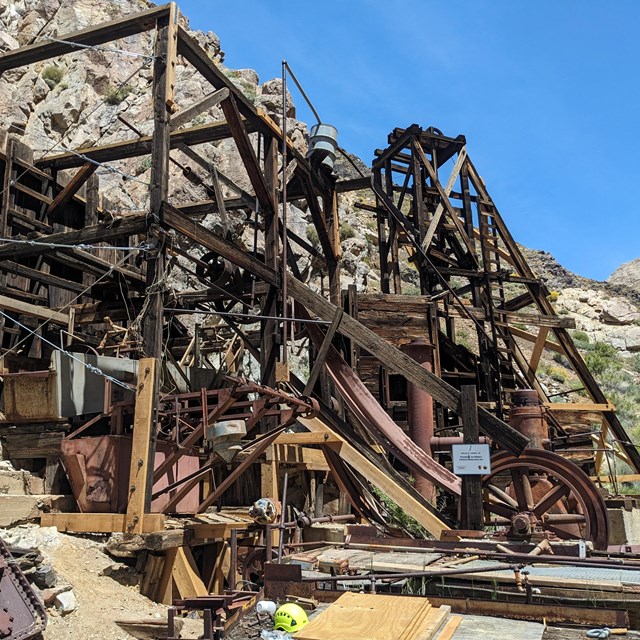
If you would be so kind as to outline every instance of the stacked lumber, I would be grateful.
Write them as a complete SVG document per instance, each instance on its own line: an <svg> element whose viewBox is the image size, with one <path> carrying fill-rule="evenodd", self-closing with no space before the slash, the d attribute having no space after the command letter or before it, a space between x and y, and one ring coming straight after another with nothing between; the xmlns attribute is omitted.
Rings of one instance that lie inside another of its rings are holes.
<svg viewBox="0 0 640 640"><path fill-rule="evenodd" d="M450 616L450 606L433 607L426 598L345 592L330 606L312 620L300 631L295 634L296 640L325 640L329 638L347 637L351 640L432 640ZM449 629L458 625L453 618Z"/></svg>

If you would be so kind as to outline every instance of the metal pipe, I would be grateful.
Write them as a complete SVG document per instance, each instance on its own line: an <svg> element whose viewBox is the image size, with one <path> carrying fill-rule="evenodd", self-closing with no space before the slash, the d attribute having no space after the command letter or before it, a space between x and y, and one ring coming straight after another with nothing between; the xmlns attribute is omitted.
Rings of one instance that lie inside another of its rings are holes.
<svg viewBox="0 0 640 640"><path fill-rule="evenodd" d="M280 535L279 536L278 553L277 557L279 565L281 563L283 551L285 530L286 505L288 485L288 473L285 473L284 477L281 510L281 520L279 530ZM269 561L268 557L266 561Z"/></svg>
<svg viewBox="0 0 640 640"><path fill-rule="evenodd" d="M432 458L431 440L434 435L434 424L433 401L432 396L407 380L407 402L409 435L416 445ZM428 371L432 371L432 357L434 346L421 338L419 338L402 347L402 351L412 358ZM413 470L415 477L415 488L429 503L434 503L436 496L435 485L426 475L417 470Z"/></svg>
<svg viewBox="0 0 640 640"><path fill-rule="evenodd" d="M295 523L300 528L318 523L343 522L355 521L357 515L353 514L349 514L332 516L331 515L322 517L312 518L304 513L300 514Z"/></svg>
<svg viewBox="0 0 640 640"><path fill-rule="evenodd" d="M462 436L433 436L430 441L431 448L432 450L441 447L445 448L449 448L453 445L464 444L463 439L464 440ZM490 443L490 439L485 436L479 436L479 444L486 444Z"/></svg>
<svg viewBox="0 0 640 640"><path fill-rule="evenodd" d="M283 64L286 68L301 94L304 99L315 117L316 117L318 124L321 124L321 120L319 115L301 85L293 71L286 61L283 61Z"/></svg>
<svg viewBox="0 0 640 640"><path fill-rule="evenodd" d="M288 295L287 278L288 238L287 231L287 156L288 152L287 143L287 130L286 97L287 89L286 78L288 66L286 60L282 60L282 125L282 255L281 259L282 277L282 317L287 318L287 299ZM287 364L288 358L288 334L289 326L287 322L283 322L282 329L283 343L282 362Z"/></svg>
<svg viewBox="0 0 640 640"><path fill-rule="evenodd" d="M230 560L231 568L229 578L229 587L231 590L235 590L236 586L237 552L238 554L238 534L236 528L232 528L231 531L230 541L231 553L231 562Z"/></svg>
<svg viewBox="0 0 640 640"><path fill-rule="evenodd" d="M352 575L345 575L322 577L302 577L301 582L328 582L347 581L380 580L398 580L410 578L429 577L443 577L449 575L456 575L476 573L482 573L494 571L513 570L513 564L500 563L484 567L478 567L462 569L452 569L399 573L391 573L387 574L383 573Z"/></svg>

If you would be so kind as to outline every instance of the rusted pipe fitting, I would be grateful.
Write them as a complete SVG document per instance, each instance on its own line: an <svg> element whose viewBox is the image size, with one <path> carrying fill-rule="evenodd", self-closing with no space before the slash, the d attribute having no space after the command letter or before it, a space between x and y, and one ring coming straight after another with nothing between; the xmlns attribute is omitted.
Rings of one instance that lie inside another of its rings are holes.
<svg viewBox="0 0 640 640"><path fill-rule="evenodd" d="M510 408L508 421L510 426L530 439L529 448L543 449L548 447L549 441L549 429L546 417L546 409L541 405L536 391L528 389L513 391L512 398L513 406Z"/></svg>

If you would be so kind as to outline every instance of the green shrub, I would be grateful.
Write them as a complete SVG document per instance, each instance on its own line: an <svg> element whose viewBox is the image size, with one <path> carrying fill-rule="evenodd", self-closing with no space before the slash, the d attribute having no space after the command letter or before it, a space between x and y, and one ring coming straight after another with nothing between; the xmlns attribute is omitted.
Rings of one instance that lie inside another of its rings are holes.
<svg viewBox="0 0 640 640"><path fill-rule="evenodd" d="M418 523L415 519L410 516L384 493L376 487L372 487L372 492L384 505L387 511L389 523L402 529L417 538L428 538L429 534L427 530Z"/></svg>
<svg viewBox="0 0 640 640"><path fill-rule="evenodd" d="M583 331L578 330L573 333L573 339L575 342L588 344L589 342L589 337L587 333Z"/></svg>
<svg viewBox="0 0 640 640"><path fill-rule="evenodd" d="M557 382L562 383L566 382L567 378L567 373L562 367L549 366L546 371L547 375Z"/></svg>
<svg viewBox="0 0 640 640"><path fill-rule="evenodd" d="M340 223L340 237L341 243L348 239L355 237L356 234L354 228L350 224L346 223Z"/></svg>
<svg viewBox="0 0 640 640"><path fill-rule="evenodd" d="M560 293L556 291L552 291L548 294L547 298L549 301L553 303L557 301L559 297Z"/></svg>
<svg viewBox="0 0 640 640"><path fill-rule="evenodd" d="M133 91L133 87L129 85L124 85L117 87L108 87L105 93L105 97L104 99L106 103L113 106L119 104L126 99L127 96Z"/></svg>
<svg viewBox="0 0 640 640"><path fill-rule="evenodd" d="M307 238L312 245L316 248L320 247L320 243L318 233L314 225L308 225L306 229L306 234Z"/></svg>
<svg viewBox="0 0 640 640"><path fill-rule="evenodd" d="M44 68L41 74L41 76L48 86L52 88L60 83L64 75L64 71L59 67L54 65L51 65Z"/></svg>
<svg viewBox="0 0 640 640"><path fill-rule="evenodd" d="M617 371L622 368L621 357L616 349L608 343L596 342L591 347L585 355L585 362L593 374L600 375L609 370Z"/></svg>

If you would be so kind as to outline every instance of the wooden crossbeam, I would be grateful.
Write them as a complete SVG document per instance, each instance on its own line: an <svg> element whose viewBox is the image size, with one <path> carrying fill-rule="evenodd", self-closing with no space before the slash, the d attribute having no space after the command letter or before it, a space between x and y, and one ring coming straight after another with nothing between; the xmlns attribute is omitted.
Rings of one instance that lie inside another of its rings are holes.
<svg viewBox="0 0 640 640"><path fill-rule="evenodd" d="M104 224L91 225L80 230L66 231L29 239L39 244L6 244L0 248L0 260L22 258L29 256L45 254L54 250L49 244L60 244L69 245L71 249L76 244L91 244L116 240L141 233L146 229L146 215L135 214L118 219L111 227Z"/></svg>
<svg viewBox="0 0 640 640"><path fill-rule="evenodd" d="M61 532L92 533L126 532L125 522L126 514L96 513L43 513L40 520L41 526L55 526ZM148 514L142 529L142 533L149 533L164 530L164 514Z"/></svg>
<svg viewBox="0 0 640 640"><path fill-rule="evenodd" d="M98 167L95 163L86 162L74 176L72 179L64 188L53 200L47 209L46 215L51 216L57 212L57 210L61 208L69 202L85 183L95 172Z"/></svg>
<svg viewBox="0 0 640 640"><path fill-rule="evenodd" d="M69 322L69 315L52 310L46 307L32 304L26 302L20 301L8 296L0 295L0 309L21 315L25 315L36 318L40 320L50 321L63 326L67 326Z"/></svg>
<svg viewBox="0 0 640 640"><path fill-rule="evenodd" d="M255 152L241 117L235 97L230 95L220 103L224 113L233 137L256 195L262 208L267 214L276 212L275 203L257 159Z"/></svg>
<svg viewBox="0 0 640 640"><path fill-rule="evenodd" d="M422 241L422 248L426 251L430 245L444 211L444 205L442 201L437 206L436 210L430 223L426 234ZM465 160L467 155L466 146L464 146L460 151L457 159L446 186L444 192L447 198L449 197Z"/></svg>
<svg viewBox="0 0 640 640"><path fill-rule="evenodd" d="M278 285L279 278L275 271L270 268L247 252L196 222L169 204L165 202L163 220L164 224L176 230L196 242L225 257L234 264L253 273L270 284Z"/></svg>
<svg viewBox="0 0 640 640"><path fill-rule="evenodd" d="M172 116L171 125L171 129L175 130L194 119L198 115L207 110L217 105L229 95L229 91L226 87L212 92L194 104L186 108L179 111Z"/></svg>
<svg viewBox="0 0 640 640"><path fill-rule="evenodd" d="M452 206L446 193L439 180L436 172L424 153L421 145L415 141L414 148L428 174L440 197L440 201L443 205L452 221L455 225L460 236L466 247L473 259L474 263L478 264L475 255L475 248L473 242L469 237L464 226L460 220L457 213Z"/></svg>
<svg viewBox="0 0 640 640"><path fill-rule="evenodd" d="M23 66L74 52L80 49L77 45L95 46L153 29L158 19L169 14L172 3L158 7L154 7L110 22L102 23L96 26L58 36L54 42L48 40L7 52L0 56L0 74L7 70Z"/></svg>
<svg viewBox="0 0 640 640"><path fill-rule="evenodd" d="M54 168L60 170L80 166L88 159L102 163L150 154L153 142L153 135L136 138L97 147L89 147L45 157L37 162L37 166ZM190 146L223 140L231 137L231 131L227 122L223 121L179 130L171 133L170 138L170 144L171 150L184 144ZM246 122L246 128L249 133L256 131L256 123Z"/></svg>

